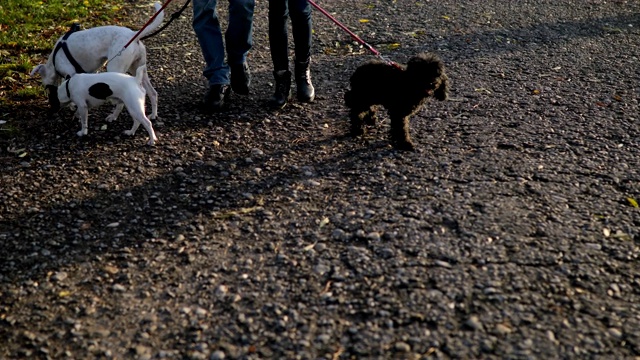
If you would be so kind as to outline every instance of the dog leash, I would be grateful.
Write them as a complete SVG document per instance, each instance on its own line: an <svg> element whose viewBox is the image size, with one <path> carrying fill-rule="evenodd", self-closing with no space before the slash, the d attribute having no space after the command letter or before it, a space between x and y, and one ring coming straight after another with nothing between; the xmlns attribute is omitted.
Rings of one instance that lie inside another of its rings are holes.
<svg viewBox="0 0 640 360"><path fill-rule="evenodd" d="M339 27L346 32L355 40L366 48L379 58L389 65L401 69L401 66L397 63L384 56L377 50L372 46L363 40L339 21L333 16L324 9L318 5L312 0L308 0L309 4L311 5L336 24Z"/></svg>
<svg viewBox="0 0 640 360"><path fill-rule="evenodd" d="M171 24L172 21L180 17L183 11L184 11L191 1L192 0L187 0L181 8L177 11L173 13L168 21L160 28L154 32L141 38L140 40L144 40L152 37L156 35L162 31Z"/></svg>
<svg viewBox="0 0 640 360"><path fill-rule="evenodd" d="M169 4L172 0L167 0L161 7L143 26L123 47L118 53L111 58L106 61L101 67L101 68L107 66L109 62L113 60L115 58L121 55L132 42L140 35L142 31L148 27L155 19Z"/></svg>

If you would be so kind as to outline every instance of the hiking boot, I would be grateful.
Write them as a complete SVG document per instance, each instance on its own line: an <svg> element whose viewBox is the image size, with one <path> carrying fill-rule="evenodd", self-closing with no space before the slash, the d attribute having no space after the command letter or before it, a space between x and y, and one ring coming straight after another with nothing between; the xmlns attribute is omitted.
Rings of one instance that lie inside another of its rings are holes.
<svg viewBox="0 0 640 360"><path fill-rule="evenodd" d="M309 61L303 63L299 62L295 62L295 79L297 87L297 97L300 102L313 102L315 97L315 91L311 81L310 69L309 65L310 65Z"/></svg>
<svg viewBox="0 0 640 360"><path fill-rule="evenodd" d="M228 100L230 93L230 89L228 85L224 84L215 84L210 86L205 95L202 106L204 112L209 113L222 111L226 101Z"/></svg>
<svg viewBox="0 0 640 360"><path fill-rule="evenodd" d="M279 71L274 71L274 77L276 81L274 94L269 100L269 106L274 109L278 109L283 108L291 97L291 72L288 70L281 70Z"/></svg>
<svg viewBox="0 0 640 360"><path fill-rule="evenodd" d="M236 93L242 95L249 95L249 87L251 80L251 74L248 65L245 61L244 63L231 65L230 68L230 77L231 89Z"/></svg>

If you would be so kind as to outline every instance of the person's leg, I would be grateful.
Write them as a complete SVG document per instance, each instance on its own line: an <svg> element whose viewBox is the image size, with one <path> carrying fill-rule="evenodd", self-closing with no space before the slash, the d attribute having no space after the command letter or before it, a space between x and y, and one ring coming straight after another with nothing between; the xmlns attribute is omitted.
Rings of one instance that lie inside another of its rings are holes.
<svg viewBox="0 0 640 360"><path fill-rule="evenodd" d="M270 0L269 3L268 19L269 27L269 41L271 56L274 68L274 71L289 70L288 47L288 37L287 24L289 13L287 0Z"/></svg>
<svg viewBox="0 0 640 360"><path fill-rule="evenodd" d="M227 60L231 69L231 86L234 91L239 94L246 95L249 93L250 78L250 71L246 60L248 53L252 46L252 28L253 16L255 5L255 0L229 0L229 24L225 35L227 54Z"/></svg>
<svg viewBox="0 0 640 360"><path fill-rule="evenodd" d="M206 65L203 74L207 79L209 83L209 87L205 95L202 106L202 110L206 112L213 112L222 110L226 99L230 92L229 85L229 68L225 62L224 45L219 21L216 10L217 0L193 0L193 7L194 11L192 25L198 39Z"/></svg>
<svg viewBox="0 0 640 360"><path fill-rule="evenodd" d="M225 62L224 46L222 34L216 8L217 0L193 0L193 9L194 11L192 25L198 39L206 65L203 74L208 80L210 85L229 83L229 69Z"/></svg>
<svg viewBox="0 0 640 360"><path fill-rule="evenodd" d="M315 97L315 91L311 82L310 67L310 63L312 39L312 27L311 6L307 0L288 0L291 20L293 37L295 48L295 79L297 87L297 97L299 101L306 102L312 102Z"/></svg>
<svg viewBox="0 0 640 360"><path fill-rule="evenodd" d="M248 53L253 45L252 36L253 15L255 6L255 0L229 0L229 16L228 27L225 35L227 55L229 64L234 65L245 63Z"/></svg>
<svg viewBox="0 0 640 360"><path fill-rule="evenodd" d="M307 0L289 0L289 10L291 19L293 39L295 48L295 61L301 63L305 63L309 61L311 55L312 37L312 9Z"/></svg>
<svg viewBox="0 0 640 360"><path fill-rule="evenodd" d="M269 100L269 106L276 109L285 106L291 95L291 73L289 70L287 22L289 14L288 5L288 0L269 0L269 10L268 14L269 30L269 40L271 56L274 70L273 72L276 83L273 96Z"/></svg>

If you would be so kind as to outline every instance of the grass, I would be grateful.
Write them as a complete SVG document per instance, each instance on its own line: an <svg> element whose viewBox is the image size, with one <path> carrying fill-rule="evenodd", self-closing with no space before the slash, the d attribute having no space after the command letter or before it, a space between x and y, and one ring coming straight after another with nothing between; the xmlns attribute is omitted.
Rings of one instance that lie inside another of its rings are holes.
<svg viewBox="0 0 640 360"><path fill-rule="evenodd" d="M67 31L72 23L77 22L81 24L82 28L86 28L108 24L120 24L119 14L123 14L124 0L1 0L0 5L0 105L8 106L29 99L34 99L42 95L42 89L37 88L39 84L29 77L29 73L32 67L44 61L51 51L57 39Z"/></svg>

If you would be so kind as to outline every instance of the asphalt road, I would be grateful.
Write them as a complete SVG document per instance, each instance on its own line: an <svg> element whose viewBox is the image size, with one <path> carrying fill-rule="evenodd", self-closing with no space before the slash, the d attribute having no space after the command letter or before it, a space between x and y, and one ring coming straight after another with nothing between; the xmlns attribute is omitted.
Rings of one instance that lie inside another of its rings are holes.
<svg viewBox="0 0 640 360"><path fill-rule="evenodd" d="M321 14L314 12L313 80L318 94L315 104L292 103L275 113L264 107L273 87L267 35L267 2L257 2L253 49L249 59L253 77L250 96L234 96L227 112L205 117L196 107L204 91L201 54L190 26L190 10L160 35L147 41L150 75L160 97L157 146L147 148L144 131L131 138L120 134L130 126L127 116L109 125L103 119L112 109L108 106L90 111L90 135L77 139L78 124L67 110L49 119L44 101L14 109L7 119L20 129L13 138L2 137L0 191L0 358L237 359L534 359L632 359L640 357L640 181L638 100L640 1L348 1L327 0L319 3L389 58L402 63L419 51L437 52L446 63L452 86L449 102L431 102L413 118L411 130L418 152L397 152L388 145L388 117L363 140L348 138L348 119L342 98L355 67L373 57ZM132 10L142 24L151 9Z"/></svg>

